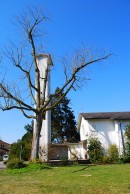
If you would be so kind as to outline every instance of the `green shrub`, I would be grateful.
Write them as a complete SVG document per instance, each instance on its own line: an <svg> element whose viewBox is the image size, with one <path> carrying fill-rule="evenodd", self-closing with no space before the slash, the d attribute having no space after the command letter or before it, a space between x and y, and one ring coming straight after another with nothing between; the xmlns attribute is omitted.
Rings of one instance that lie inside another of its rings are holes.
<svg viewBox="0 0 130 194"><path fill-rule="evenodd" d="M125 146L125 156L128 160L129 162L130 160L130 124L126 126L125 133L125 139L126 137Z"/></svg>
<svg viewBox="0 0 130 194"><path fill-rule="evenodd" d="M27 167L29 170L37 170L46 169L50 168L47 164L39 162L30 162Z"/></svg>
<svg viewBox="0 0 130 194"><path fill-rule="evenodd" d="M62 158L64 159L61 159L61 166L67 166L68 164L68 160L66 158Z"/></svg>
<svg viewBox="0 0 130 194"><path fill-rule="evenodd" d="M20 161L19 158L13 158L9 159L9 161L7 163L7 168L16 169L22 168L26 166L23 162L24 161Z"/></svg>
<svg viewBox="0 0 130 194"><path fill-rule="evenodd" d="M25 164L19 166L21 167L19 169L18 167L13 165L13 168L11 164L11 168L10 166L6 171L6 173L12 174L16 174L28 172L35 171L45 170L52 169L52 168L45 163L30 162L28 164L27 162L25 166ZM16 166L16 161L15 164Z"/></svg>
<svg viewBox="0 0 130 194"><path fill-rule="evenodd" d="M101 143L98 139L94 137L95 138L90 138L89 141L88 150L89 158L92 163L100 163L102 160L104 154L103 153L103 149L101 145Z"/></svg>
<svg viewBox="0 0 130 194"><path fill-rule="evenodd" d="M126 155L129 159L130 157L130 140L127 140L125 144L125 147Z"/></svg>
<svg viewBox="0 0 130 194"><path fill-rule="evenodd" d="M120 159L120 163L130 163L130 156L129 158L126 154L124 157L123 155Z"/></svg>
<svg viewBox="0 0 130 194"><path fill-rule="evenodd" d="M109 159L109 163L118 163L119 161L119 157L118 148L115 144L111 144L108 149L107 152L108 157Z"/></svg>
<svg viewBox="0 0 130 194"><path fill-rule="evenodd" d="M109 156L105 155L102 157L102 164L110 164L111 162L111 160Z"/></svg>

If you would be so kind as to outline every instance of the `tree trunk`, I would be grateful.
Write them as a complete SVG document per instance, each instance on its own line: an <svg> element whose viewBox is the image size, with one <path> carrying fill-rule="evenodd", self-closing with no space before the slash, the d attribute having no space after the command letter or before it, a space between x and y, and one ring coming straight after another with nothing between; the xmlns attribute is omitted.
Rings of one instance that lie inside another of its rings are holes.
<svg viewBox="0 0 130 194"><path fill-rule="evenodd" d="M41 115L37 115L36 118L36 120L34 120L34 124L33 135L32 147L31 160L34 160L39 158L39 147L40 135L42 123L42 120Z"/></svg>

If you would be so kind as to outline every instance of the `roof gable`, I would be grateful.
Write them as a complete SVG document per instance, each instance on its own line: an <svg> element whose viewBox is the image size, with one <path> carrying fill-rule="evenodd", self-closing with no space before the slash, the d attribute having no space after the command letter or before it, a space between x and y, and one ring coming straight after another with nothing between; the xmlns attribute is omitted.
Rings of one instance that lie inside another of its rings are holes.
<svg viewBox="0 0 130 194"><path fill-rule="evenodd" d="M0 146L1 144L8 145L12 145L1 140L0 141Z"/></svg>

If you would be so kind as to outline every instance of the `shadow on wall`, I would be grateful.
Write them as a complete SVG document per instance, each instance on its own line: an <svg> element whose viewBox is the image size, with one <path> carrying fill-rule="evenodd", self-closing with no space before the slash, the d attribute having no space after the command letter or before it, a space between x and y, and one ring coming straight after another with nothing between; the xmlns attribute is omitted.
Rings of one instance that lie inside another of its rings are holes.
<svg viewBox="0 0 130 194"><path fill-rule="evenodd" d="M109 125L104 122L101 126L101 123L96 124L98 125L97 128L95 123L96 123L95 121L93 125L93 121L92 123L89 123L91 127L89 127L95 129L93 130L90 129L93 137L97 137L100 142L101 142L104 149L104 152L106 152L109 146L109 145L114 143L112 137L113 139L113 134L111 133L115 131L114 123L112 122L111 121L110 125ZM92 127L95 126L94 128Z"/></svg>

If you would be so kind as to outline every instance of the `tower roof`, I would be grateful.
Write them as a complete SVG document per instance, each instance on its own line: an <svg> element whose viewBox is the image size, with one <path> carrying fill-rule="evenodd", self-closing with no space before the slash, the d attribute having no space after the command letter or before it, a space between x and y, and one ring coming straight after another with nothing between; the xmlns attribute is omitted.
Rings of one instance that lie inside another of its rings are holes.
<svg viewBox="0 0 130 194"><path fill-rule="evenodd" d="M40 58L44 57L45 59L45 57L48 58L50 65L54 66L53 65L52 59L50 54L46 54L42 53L36 56L37 59Z"/></svg>

